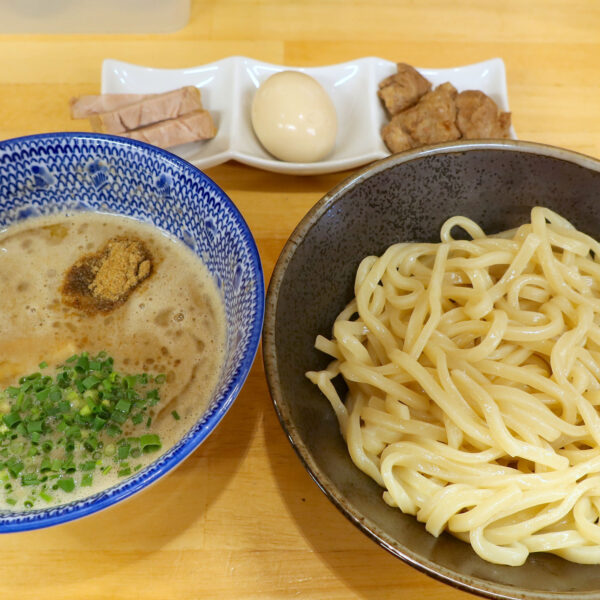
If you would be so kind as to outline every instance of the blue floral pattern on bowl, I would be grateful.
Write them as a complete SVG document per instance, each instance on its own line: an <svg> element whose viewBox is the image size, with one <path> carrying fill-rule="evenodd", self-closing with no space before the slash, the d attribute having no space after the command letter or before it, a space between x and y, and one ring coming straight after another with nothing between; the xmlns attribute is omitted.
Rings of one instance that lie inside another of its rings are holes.
<svg viewBox="0 0 600 600"><path fill-rule="evenodd" d="M252 235L239 211L222 190L207 176L185 161L165 151L142 143L106 135L77 133L56 133L30 136L0 142L0 227L34 216L85 210L100 211L126 215L155 225L182 240L200 256L222 291L227 321L227 345L226 360L211 403L200 419L180 442L144 469L113 487L82 500L55 507L19 512L0 511L0 533L39 528L64 522L87 515L112 505L142 489L169 471L191 453L215 428L232 404L248 374L258 347L264 311L264 281L259 255Z"/></svg>

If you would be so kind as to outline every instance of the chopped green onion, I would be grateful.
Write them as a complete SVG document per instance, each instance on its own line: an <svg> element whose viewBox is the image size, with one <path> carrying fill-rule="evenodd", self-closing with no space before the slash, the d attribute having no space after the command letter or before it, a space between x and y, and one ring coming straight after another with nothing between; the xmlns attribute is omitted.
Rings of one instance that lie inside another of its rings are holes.
<svg viewBox="0 0 600 600"><path fill-rule="evenodd" d="M50 389L48 388L44 388L36 393L36 397L38 401L42 401L48 398L50 393Z"/></svg>
<svg viewBox="0 0 600 600"><path fill-rule="evenodd" d="M94 437L90 435L84 442L83 444L85 448L88 452L93 452L97 449L99 445L99 441Z"/></svg>
<svg viewBox="0 0 600 600"><path fill-rule="evenodd" d="M93 375L90 375L82 381L82 383L83 387L87 390L96 386L101 380L97 377Z"/></svg>
<svg viewBox="0 0 600 600"><path fill-rule="evenodd" d="M123 375L113 370L114 360L103 351L92 357L85 352L72 356L59 366L55 376L44 375L39 371L20 377L17 384L0 390L0 483L4 486L6 503L11 504L18 501L10 495L13 489L12 481L30 491L21 502L26 507L33 506L40 498L47 502L53 501L53 497L47 491L47 485L70 493L77 486L91 486L93 473L97 467L102 475L106 475L113 466L101 464L105 457L113 457L119 476L125 476L142 468L143 462L132 467L125 461L160 449L162 445L159 436L150 432L139 437L132 436L131 427L144 426L147 431L152 423L152 417L145 412L161 400L157 388L147 390L146 386L163 384L166 380L164 374L153 376L146 373ZM78 469L83 473L78 481L72 476ZM49 367L46 361L39 363L39 370ZM176 411L172 411L173 419L181 419ZM113 437L116 443L106 443Z"/></svg>
<svg viewBox="0 0 600 600"><path fill-rule="evenodd" d="M40 483L40 481L35 473L26 473L21 476L21 483L24 487L25 486L35 485Z"/></svg>
<svg viewBox="0 0 600 600"><path fill-rule="evenodd" d="M21 461L13 458L7 461L7 466L8 470L15 479L23 469L25 464Z"/></svg>
<svg viewBox="0 0 600 600"><path fill-rule="evenodd" d="M125 413L129 413L131 407L131 403L125 400L119 400L115 406L115 410L121 412Z"/></svg>
<svg viewBox="0 0 600 600"><path fill-rule="evenodd" d="M16 413L12 412L8 414L3 416L2 419L3 422L7 427L12 428L21 422L21 418L18 413Z"/></svg>
<svg viewBox="0 0 600 600"><path fill-rule="evenodd" d="M122 460L126 459L129 455L130 449L130 445L128 444L123 444L118 447L117 452L117 456L118 460Z"/></svg>
<svg viewBox="0 0 600 600"><path fill-rule="evenodd" d="M92 428L96 431L100 431L104 426L107 422L107 420L102 418L98 416L95 416L92 426Z"/></svg>
<svg viewBox="0 0 600 600"><path fill-rule="evenodd" d="M63 461L61 469L67 473L72 473L76 471L77 470L74 462L73 461L72 457L71 457L64 461Z"/></svg>
<svg viewBox="0 0 600 600"><path fill-rule="evenodd" d="M65 478L57 480L57 486L61 489L66 492L72 492L75 488L75 483L72 477L68 477L70 478Z"/></svg>
<svg viewBox="0 0 600 600"><path fill-rule="evenodd" d="M104 454L109 457L114 455L116 451L116 448L114 444L107 444L104 449Z"/></svg>
<svg viewBox="0 0 600 600"><path fill-rule="evenodd" d="M75 368L75 370L79 371L80 372L84 372L89 370L89 360L87 354L88 353L82 353L78 358Z"/></svg>
<svg viewBox="0 0 600 600"><path fill-rule="evenodd" d="M162 446L159 436L155 434L144 434L140 436L140 446L143 452L152 452L160 449Z"/></svg>
<svg viewBox="0 0 600 600"><path fill-rule="evenodd" d="M37 432L41 432L42 430L43 425L43 421L37 420L39 421L28 421L26 426L27 428L27 432L30 433Z"/></svg>
<svg viewBox="0 0 600 600"><path fill-rule="evenodd" d="M121 434L122 430L117 426L111 423L107 426L106 431L109 436L114 437Z"/></svg>
<svg viewBox="0 0 600 600"><path fill-rule="evenodd" d="M124 424L127 420L127 414L117 410L116 410L112 412L111 416L111 420L119 424Z"/></svg>

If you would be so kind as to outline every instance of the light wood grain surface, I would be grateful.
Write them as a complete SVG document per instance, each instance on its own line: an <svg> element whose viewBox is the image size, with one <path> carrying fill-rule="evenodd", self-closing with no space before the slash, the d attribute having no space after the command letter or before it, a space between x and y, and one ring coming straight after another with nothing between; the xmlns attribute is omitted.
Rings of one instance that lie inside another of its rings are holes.
<svg viewBox="0 0 600 600"><path fill-rule="evenodd" d="M280 599L299 597L305 599L466 599L470 596L426 577L379 548L345 520L319 491L296 458L277 421L266 386L260 353L238 400L216 431L183 465L145 492L114 508L71 524L33 532L5 535L0 538L0 594L10 599L163 599L167 598ZM68 101L71 96L99 92L101 61L107 57L158 67L186 67L240 54L284 65L312 66L340 62L363 56L377 56L425 67L451 67L499 56L505 60L514 127L520 138L558 145L600 157L600 3L593 0L199 0L193 2L190 24L177 33L162 35L0 35L0 139L40 132L81 129L81 123L69 120ZM207 173L226 191L241 210L257 240L267 281L283 244L299 220L322 195L350 173L305 177L271 174L233 163L210 169Z"/></svg>

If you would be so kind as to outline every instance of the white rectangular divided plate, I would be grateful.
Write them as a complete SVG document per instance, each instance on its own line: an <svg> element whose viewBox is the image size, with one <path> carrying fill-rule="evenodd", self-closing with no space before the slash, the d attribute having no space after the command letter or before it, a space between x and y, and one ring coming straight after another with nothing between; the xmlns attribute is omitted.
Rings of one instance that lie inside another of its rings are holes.
<svg viewBox="0 0 600 600"><path fill-rule="evenodd" d="M378 84L382 79L396 72L396 63L374 57L363 58L336 65L308 68L290 67L266 63L243 57L231 57L213 63L184 69L158 69L134 65L111 59L103 61L101 89L103 93L157 93L192 84L201 89L203 105L212 115L218 130L216 137L212 139L178 146L170 150L202 170L232 159L259 168L275 172L305 175L334 172L357 167L390 155L380 136L381 127L389 120L377 95ZM313 163L294 163L277 160L263 149L253 131L250 116L251 99L261 83L271 75L282 70L297 70L312 76L323 86L335 105L338 119L338 133L333 153L325 160ZM490 96L502 111L509 111L504 63L499 57L468 66L443 69L417 69L435 86L448 81L460 91L478 89ZM516 137L511 127L511 137Z"/></svg>

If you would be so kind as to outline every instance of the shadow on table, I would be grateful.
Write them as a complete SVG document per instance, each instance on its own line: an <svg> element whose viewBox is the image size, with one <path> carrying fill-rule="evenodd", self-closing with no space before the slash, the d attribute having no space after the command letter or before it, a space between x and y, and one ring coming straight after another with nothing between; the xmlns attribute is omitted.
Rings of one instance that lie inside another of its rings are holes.
<svg viewBox="0 0 600 600"><path fill-rule="evenodd" d="M388 553L370 540L356 528L338 511L313 482L285 438L274 411L269 415L265 414L266 443L272 471L287 509L304 538L322 562L335 578L352 591L354 597L370 600L379 600L402 597L402 593L413 593L415 598L421 593L431 592L431 580ZM302 595L302 588L300 583L294 593L290 589L290 596ZM307 585L313 585L307 578Z"/></svg>

